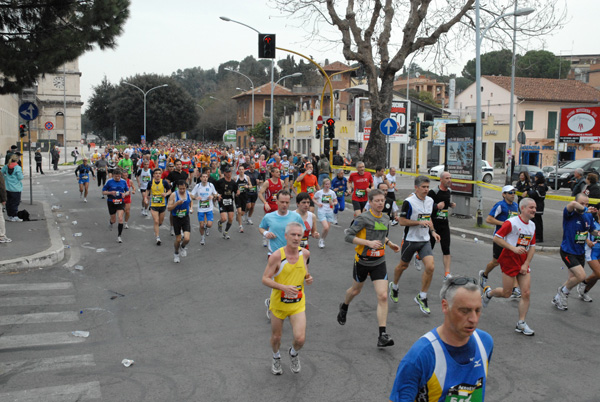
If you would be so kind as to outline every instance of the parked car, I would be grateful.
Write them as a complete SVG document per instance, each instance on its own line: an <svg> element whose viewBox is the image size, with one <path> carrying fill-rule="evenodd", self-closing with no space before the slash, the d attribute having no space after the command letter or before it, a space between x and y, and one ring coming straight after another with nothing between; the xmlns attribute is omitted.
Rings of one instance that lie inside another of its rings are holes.
<svg viewBox="0 0 600 402"><path fill-rule="evenodd" d="M550 173L555 171L556 167L554 166L546 166L542 168L543 174L547 179Z"/></svg>
<svg viewBox="0 0 600 402"><path fill-rule="evenodd" d="M494 170L492 166L485 160L480 160L480 164L482 171L482 180L486 183L491 183L494 178ZM431 168L429 171L429 175L435 177L439 179L444 171L446 166L443 164Z"/></svg>
<svg viewBox="0 0 600 402"><path fill-rule="evenodd" d="M518 180L521 172L528 172L530 177L533 183L533 178L537 172L541 172L543 170L537 166L533 165L515 165L512 174L511 178L512 182L514 182Z"/></svg>
<svg viewBox="0 0 600 402"><path fill-rule="evenodd" d="M575 169L580 168L584 170L584 177L591 172L600 172L600 158L588 158L586 159L581 159L569 162L562 167L559 167L558 172L553 172L549 173L547 183L548 187L554 189L557 182L558 182L558 188L566 187L570 188L571 186L570 182L573 181L573 173Z"/></svg>

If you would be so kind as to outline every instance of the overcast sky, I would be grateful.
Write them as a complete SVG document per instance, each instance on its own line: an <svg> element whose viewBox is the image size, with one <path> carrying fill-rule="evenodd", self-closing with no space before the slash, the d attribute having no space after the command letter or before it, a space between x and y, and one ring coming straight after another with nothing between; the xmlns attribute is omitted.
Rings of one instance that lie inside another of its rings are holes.
<svg viewBox="0 0 600 402"><path fill-rule="evenodd" d="M82 101L86 103L92 92L92 87L99 84L105 75L113 83L118 83L120 79L137 74L150 73L169 75L177 70L199 66L204 69L216 68L219 64L231 60L240 61L250 54L257 58L258 39L257 34L244 26L221 20L218 16L225 16L251 26L264 33L276 33L278 46L290 49L314 58L318 62L323 62L326 57L331 62L338 60L345 62L340 47L305 41L306 30L299 28L303 21L285 19L278 11L268 7L265 1L247 0L223 0L219 1L197 0L132 0L129 19L125 27L123 35L117 39L117 49L105 51L95 50L84 55L79 59ZM600 0L568 0L568 22L564 29L547 39L547 49L557 54L596 54L600 54L600 45L596 39L598 18L600 14ZM461 62L449 68L450 72L459 73L467 60L474 58L474 49L466 49ZM287 54L278 51L277 58L285 58ZM331 31L331 38L336 40L335 31ZM423 67L427 67L424 62L419 62ZM482 53L486 51L484 42Z"/></svg>

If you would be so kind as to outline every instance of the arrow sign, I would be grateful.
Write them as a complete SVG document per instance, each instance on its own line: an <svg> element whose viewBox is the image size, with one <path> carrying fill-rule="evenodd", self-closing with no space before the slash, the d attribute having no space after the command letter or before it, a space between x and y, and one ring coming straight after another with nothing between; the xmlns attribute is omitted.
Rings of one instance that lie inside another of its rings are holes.
<svg viewBox="0 0 600 402"><path fill-rule="evenodd" d="M397 122L393 119L389 118L385 118L381 123L380 126L380 130L384 135L389 136L393 134L397 131L398 127L398 126Z"/></svg>
<svg viewBox="0 0 600 402"><path fill-rule="evenodd" d="M37 107L34 103L28 102L24 102L19 108L19 113L20 117L27 121L30 121L36 119L39 113L39 111Z"/></svg>

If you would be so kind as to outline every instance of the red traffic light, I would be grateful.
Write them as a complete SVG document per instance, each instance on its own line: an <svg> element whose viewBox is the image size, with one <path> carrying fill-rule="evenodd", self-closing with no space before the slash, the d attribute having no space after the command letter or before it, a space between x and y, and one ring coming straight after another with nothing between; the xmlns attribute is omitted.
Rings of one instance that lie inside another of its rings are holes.
<svg viewBox="0 0 600 402"><path fill-rule="evenodd" d="M326 122L328 126L333 126L335 124L335 120L332 118L328 118Z"/></svg>
<svg viewBox="0 0 600 402"><path fill-rule="evenodd" d="M24 124L22 124L18 127L22 130L25 130L26 129L26 125Z"/></svg>

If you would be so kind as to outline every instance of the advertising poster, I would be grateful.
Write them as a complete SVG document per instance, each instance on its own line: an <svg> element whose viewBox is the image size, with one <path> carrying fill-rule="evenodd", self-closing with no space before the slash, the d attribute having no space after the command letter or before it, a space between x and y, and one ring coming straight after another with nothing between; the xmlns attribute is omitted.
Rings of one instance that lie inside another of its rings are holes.
<svg viewBox="0 0 600 402"><path fill-rule="evenodd" d="M475 180L475 165L474 161L475 147L475 123L469 123L463 124L455 123L445 124L446 148L446 170L451 173L453 179L471 180ZM474 185L464 183L452 182L451 188L454 193L464 195L473 196L474 192Z"/></svg>
<svg viewBox="0 0 600 402"><path fill-rule="evenodd" d="M560 136L559 142L566 143L572 143L589 144L600 143L600 123L599 119L600 111L600 107L577 107L575 108L562 108L560 118Z"/></svg>
<svg viewBox="0 0 600 402"><path fill-rule="evenodd" d="M448 119L434 118L433 125L433 146L445 146L446 134L446 124L458 123L458 119Z"/></svg>

